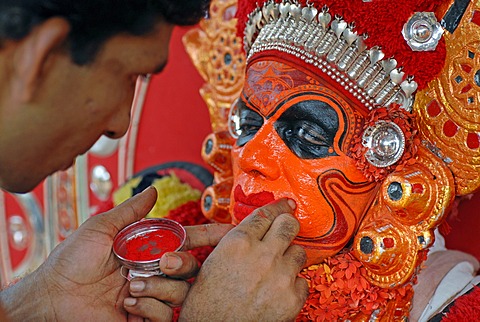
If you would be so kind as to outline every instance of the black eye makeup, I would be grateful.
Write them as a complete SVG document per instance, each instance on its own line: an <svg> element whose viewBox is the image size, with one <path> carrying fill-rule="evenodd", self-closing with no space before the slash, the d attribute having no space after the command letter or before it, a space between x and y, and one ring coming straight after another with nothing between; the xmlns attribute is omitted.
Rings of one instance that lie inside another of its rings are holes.
<svg viewBox="0 0 480 322"><path fill-rule="evenodd" d="M242 146L252 139L258 131L262 126L264 122L264 118L258 113L252 110L246 106L245 102L239 101L237 106L239 111L239 135L237 141L237 146Z"/></svg>
<svg viewBox="0 0 480 322"><path fill-rule="evenodd" d="M275 129L280 137L291 151L300 158L305 159L315 159L329 156L338 155L333 149L334 143L334 139L338 131L339 125L339 117L336 111L329 105L323 101L313 100L306 100L295 104L286 110L274 124Z"/></svg>

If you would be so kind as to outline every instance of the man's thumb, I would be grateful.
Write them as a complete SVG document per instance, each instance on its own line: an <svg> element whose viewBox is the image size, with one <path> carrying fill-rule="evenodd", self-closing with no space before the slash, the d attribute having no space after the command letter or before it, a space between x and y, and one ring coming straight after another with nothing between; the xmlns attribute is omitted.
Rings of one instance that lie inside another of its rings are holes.
<svg viewBox="0 0 480 322"><path fill-rule="evenodd" d="M111 210L103 214L105 216L104 219L110 222L117 228L118 232L126 226L143 218L149 213L155 204L157 199L157 191L152 185L140 193L125 201Z"/></svg>

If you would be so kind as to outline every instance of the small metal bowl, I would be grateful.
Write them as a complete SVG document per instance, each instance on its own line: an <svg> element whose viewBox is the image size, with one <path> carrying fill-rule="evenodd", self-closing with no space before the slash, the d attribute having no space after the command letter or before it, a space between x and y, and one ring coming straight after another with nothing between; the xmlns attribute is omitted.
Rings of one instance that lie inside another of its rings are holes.
<svg viewBox="0 0 480 322"><path fill-rule="evenodd" d="M159 254L158 258L147 260L132 260L127 258L127 244L130 240L141 237L147 234L155 231L166 230L170 231L179 238L179 245L174 249L169 249L163 250L168 252L175 251L180 251L184 245L186 237L186 232L183 226L177 222L166 218L152 218L150 219L144 219L129 225L120 231L116 236L113 243L113 252L125 268L129 269L128 279L139 276L145 277L155 275L163 275L159 266L159 262L162 254ZM145 240L147 245L148 241L149 240Z"/></svg>

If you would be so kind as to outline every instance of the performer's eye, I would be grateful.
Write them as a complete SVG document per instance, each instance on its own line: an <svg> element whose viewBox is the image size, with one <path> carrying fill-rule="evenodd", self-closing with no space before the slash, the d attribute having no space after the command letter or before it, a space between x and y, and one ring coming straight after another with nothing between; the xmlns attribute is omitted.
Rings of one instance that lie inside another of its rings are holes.
<svg viewBox="0 0 480 322"><path fill-rule="evenodd" d="M334 109L322 101L309 100L298 103L294 105L285 111L275 124L275 129L284 142L290 149L294 153L300 158L309 159L320 158L337 154L331 152L334 145L334 139L338 129L338 116Z"/></svg>
<svg viewBox="0 0 480 322"><path fill-rule="evenodd" d="M260 129L264 122L264 120L262 116L256 112L250 109L244 105L240 105L239 129L240 132L237 141L237 146L242 146L252 139L259 129Z"/></svg>
<svg viewBox="0 0 480 322"><path fill-rule="evenodd" d="M301 122L297 126L297 130L296 130L298 138L308 144L320 146L328 146L327 140L323 134L321 128L319 129L317 124L314 123L312 124L308 122Z"/></svg>

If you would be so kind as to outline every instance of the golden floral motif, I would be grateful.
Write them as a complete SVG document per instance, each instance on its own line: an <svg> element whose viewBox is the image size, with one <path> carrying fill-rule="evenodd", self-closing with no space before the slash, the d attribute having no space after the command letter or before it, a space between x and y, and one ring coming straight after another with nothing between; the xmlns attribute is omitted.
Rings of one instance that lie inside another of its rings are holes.
<svg viewBox="0 0 480 322"><path fill-rule="evenodd" d="M406 282L414 275L424 256L424 251L434 242L433 229L442 222L454 198L453 183L453 176L445 164L439 162L438 158L425 148L419 147L415 163L392 173L383 182L376 200L364 219L355 237L353 254L365 264L369 281L381 287L391 288ZM365 246L366 242L370 243L370 249Z"/></svg>
<svg viewBox="0 0 480 322"><path fill-rule="evenodd" d="M186 49L196 68L206 82L200 92L209 109L213 132L226 130L227 126L229 111L235 100L239 95L244 82L245 56L242 51L242 43L236 35L236 20L234 16L236 9L236 0L220 0L212 2L209 19L205 19L200 22L200 28L192 29L184 36L183 41Z"/></svg>
<svg viewBox="0 0 480 322"><path fill-rule="evenodd" d="M480 26L473 21L478 21L480 5L479 1L472 1L467 9L460 24L453 34L448 33L444 35L447 46L447 57L444 69L438 78L429 83L428 87L416 95L414 111L417 115L418 125L421 134L438 150L439 154L447 163L455 176L456 194L460 196L475 192L480 186L480 178L478 174L480 170L480 44Z"/></svg>

